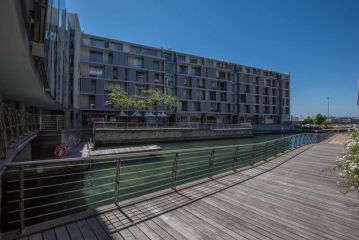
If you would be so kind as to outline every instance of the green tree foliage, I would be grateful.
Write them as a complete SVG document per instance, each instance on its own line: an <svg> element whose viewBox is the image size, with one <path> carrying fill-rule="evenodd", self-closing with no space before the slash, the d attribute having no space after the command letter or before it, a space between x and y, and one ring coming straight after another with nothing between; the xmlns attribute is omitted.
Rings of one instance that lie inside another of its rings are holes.
<svg viewBox="0 0 359 240"><path fill-rule="evenodd" d="M132 105L130 104L133 104L133 102L132 98L128 96L128 95L125 91L117 89L113 89L108 95L108 100L105 104L110 105L117 109L121 110Z"/></svg>
<svg viewBox="0 0 359 240"><path fill-rule="evenodd" d="M163 106L165 111L168 112L169 112L176 108L178 104L178 100L176 96L168 95L163 95Z"/></svg>
<svg viewBox="0 0 359 240"><path fill-rule="evenodd" d="M302 124L314 124L314 122L313 118L309 117L305 118L302 122Z"/></svg>
<svg viewBox="0 0 359 240"><path fill-rule="evenodd" d="M319 113L315 116L315 123L320 125L324 123L326 121L326 117Z"/></svg>

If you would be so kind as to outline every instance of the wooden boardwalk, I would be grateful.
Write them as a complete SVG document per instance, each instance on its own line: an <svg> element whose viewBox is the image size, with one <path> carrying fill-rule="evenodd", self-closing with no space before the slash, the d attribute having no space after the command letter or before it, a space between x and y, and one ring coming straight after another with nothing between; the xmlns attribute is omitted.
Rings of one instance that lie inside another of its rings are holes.
<svg viewBox="0 0 359 240"><path fill-rule="evenodd" d="M100 215L54 228L23 238L24 239L153 239L292 239L359 239L359 217L358 202L359 196L353 194L343 195L337 186L338 174L322 171L326 167L334 165L335 158L342 151L343 145L323 143L312 146L306 146L284 154L277 158L255 168L230 175L146 201L122 208L122 212L117 209Z"/></svg>

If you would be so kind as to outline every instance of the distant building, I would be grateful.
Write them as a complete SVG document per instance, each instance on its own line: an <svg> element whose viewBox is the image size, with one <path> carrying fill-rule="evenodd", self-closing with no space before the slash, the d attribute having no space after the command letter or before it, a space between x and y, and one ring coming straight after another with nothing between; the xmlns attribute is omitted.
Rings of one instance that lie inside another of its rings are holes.
<svg viewBox="0 0 359 240"><path fill-rule="evenodd" d="M236 123L251 122L255 124L279 124L290 120L290 75L229 62L178 52L172 50L152 47L86 34L82 34L81 55L81 90L80 105L83 124L96 120L104 120L115 119L120 112L105 104L107 94L114 88L119 88L127 92L131 95L142 95L144 91L150 88L156 88L168 94L176 95L180 102L176 112L171 117L171 121L184 122L220 123ZM130 116L136 109L127 109ZM142 114L147 112L142 108Z"/></svg>

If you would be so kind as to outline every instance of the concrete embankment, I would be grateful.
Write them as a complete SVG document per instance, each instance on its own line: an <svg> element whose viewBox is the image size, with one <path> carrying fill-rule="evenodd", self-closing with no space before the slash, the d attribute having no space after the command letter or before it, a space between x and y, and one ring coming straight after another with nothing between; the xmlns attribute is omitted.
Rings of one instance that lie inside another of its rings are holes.
<svg viewBox="0 0 359 240"><path fill-rule="evenodd" d="M245 128L223 129L185 129L163 128L159 129L155 128L151 129L127 129L105 128L97 128L94 138L96 144L104 145L111 144L145 143L177 141L195 140L210 139L233 138L248 137L252 137L253 133L252 129Z"/></svg>

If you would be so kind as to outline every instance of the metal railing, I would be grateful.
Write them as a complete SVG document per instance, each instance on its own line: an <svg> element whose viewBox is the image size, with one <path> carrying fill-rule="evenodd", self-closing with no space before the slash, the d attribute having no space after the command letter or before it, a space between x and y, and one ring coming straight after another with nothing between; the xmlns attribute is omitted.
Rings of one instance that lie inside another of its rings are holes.
<svg viewBox="0 0 359 240"><path fill-rule="evenodd" d="M40 130L47 131L59 131L64 129L64 116L60 115L41 115L40 118Z"/></svg>
<svg viewBox="0 0 359 240"><path fill-rule="evenodd" d="M165 189L175 189L180 185L194 181L213 177L219 174L235 172L244 167L253 166L257 163L264 161L288 150L292 150L305 144L317 143L330 137L333 133L316 134L308 133L294 135L260 143L202 148L184 149L140 153L124 154L113 156L94 157L90 159L68 159L10 163L6 165L6 170L3 185L4 201L2 215L4 230L15 229L23 230L25 226L68 215L110 204L118 204L123 201Z"/></svg>
<svg viewBox="0 0 359 240"><path fill-rule="evenodd" d="M0 160L6 159L7 150L15 148L28 136L35 132L39 131L39 121L37 115L28 113L23 113L13 108L4 107L0 106Z"/></svg>

